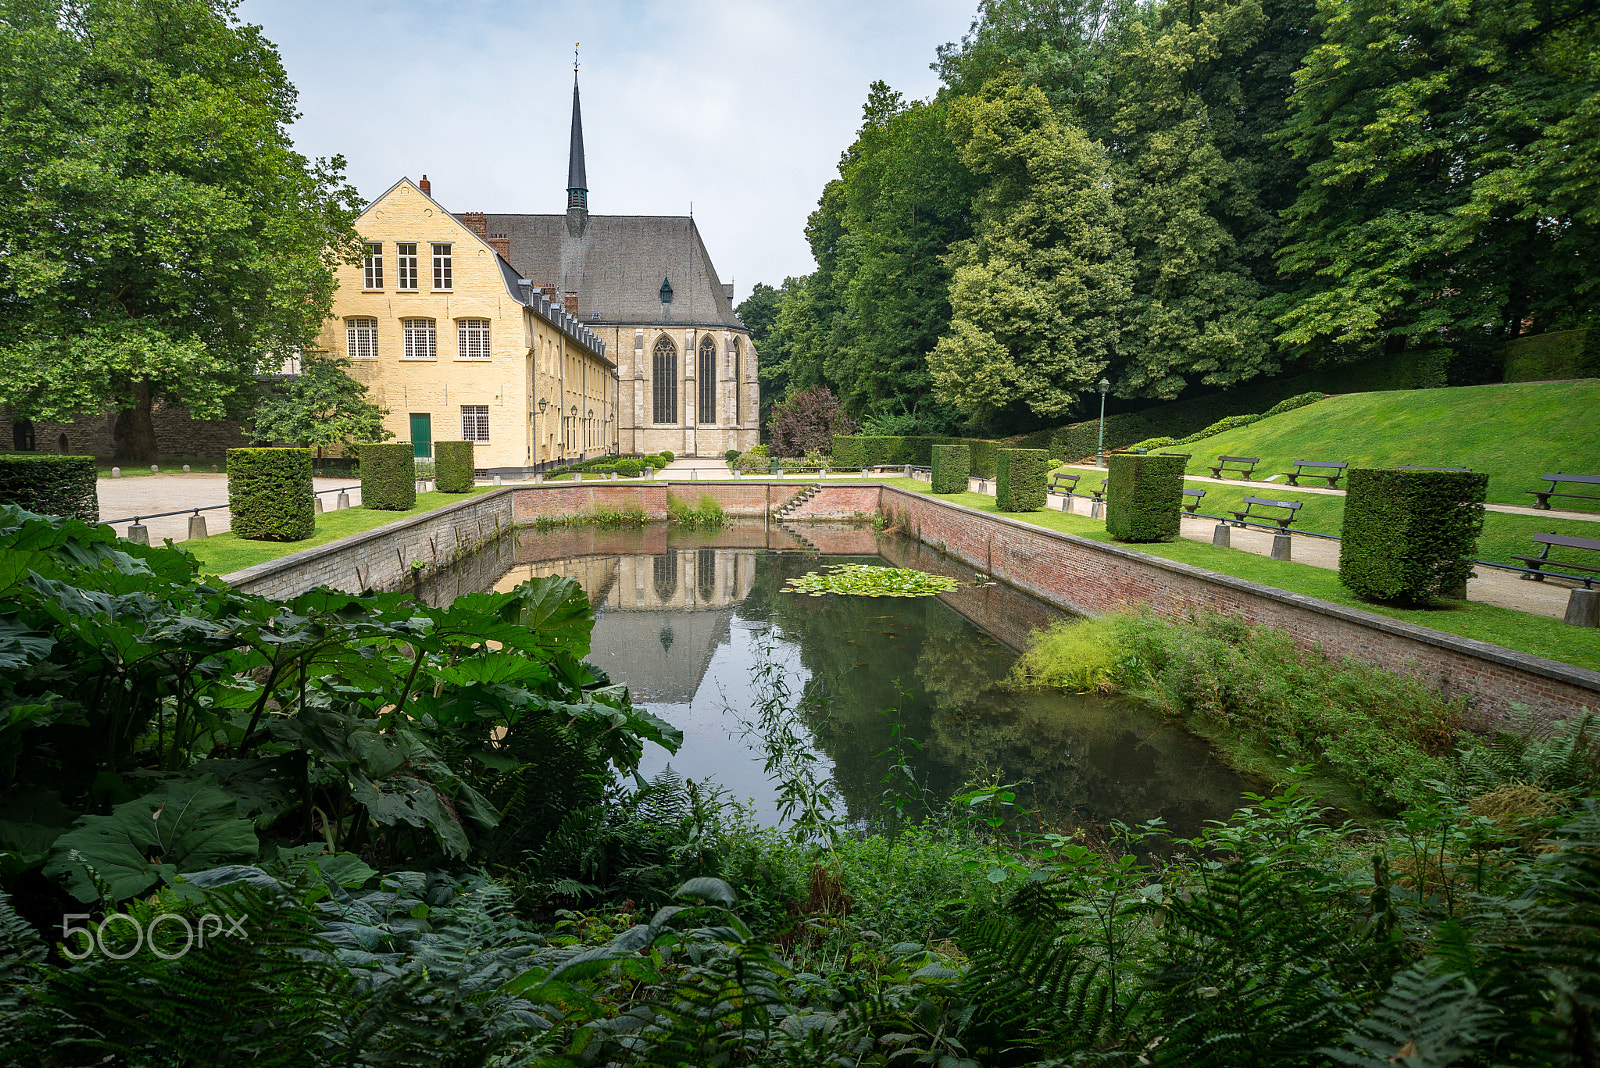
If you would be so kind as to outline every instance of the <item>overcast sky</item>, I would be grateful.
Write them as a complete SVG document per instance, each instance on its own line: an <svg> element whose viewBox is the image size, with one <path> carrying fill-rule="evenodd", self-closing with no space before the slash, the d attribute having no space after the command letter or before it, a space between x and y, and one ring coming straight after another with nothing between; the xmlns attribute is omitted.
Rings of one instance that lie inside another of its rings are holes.
<svg viewBox="0 0 1600 1068"><path fill-rule="evenodd" d="M803 225L857 129L869 83L880 78L913 99L936 91L935 48L968 30L977 0L631 0L377 2L373 0L244 0L238 12L276 44L299 95L301 118L292 133L307 156L345 155L349 180L370 200L403 176L431 178L433 195L452 211L547 213L564 211L573 44L581 41L580 74L591 211L600 214L694 214L723 281L734 280L741 301L757 280L773 284L813 269Z"/></svg>

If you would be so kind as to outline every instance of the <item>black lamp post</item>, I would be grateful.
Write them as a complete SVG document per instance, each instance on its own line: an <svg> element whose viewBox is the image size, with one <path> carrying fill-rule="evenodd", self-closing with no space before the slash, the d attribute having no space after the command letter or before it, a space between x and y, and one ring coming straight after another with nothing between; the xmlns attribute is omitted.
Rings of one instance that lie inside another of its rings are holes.
<svg viewBox="0 0 1600 1068"><path fill-rule="evenodd" d="M1105 468L1104 445L1104 424L1106 395L1110 387L1110 382L1103 377L1098 381L1098 386L1101 397L1099 424L1099 443L1097 451L1097 467Z"/></svg>
<svg viewBox="0 0 1600 1068"><path fill-rule="evenodd" d="M537 403L538 408L541 415L545 413L549 403L547 398L541 397Z"/></svg>

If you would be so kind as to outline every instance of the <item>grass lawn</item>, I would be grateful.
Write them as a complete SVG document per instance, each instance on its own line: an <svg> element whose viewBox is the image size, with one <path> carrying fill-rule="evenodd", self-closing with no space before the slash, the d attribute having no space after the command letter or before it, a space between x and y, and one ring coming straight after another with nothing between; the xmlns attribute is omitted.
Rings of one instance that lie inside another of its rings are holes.
<svg viewBox="0 0 1600 1068"><path fill-rule="evenodd" d="M1600 643L1592 629L1569 626L1560 620L1472 602L1448 602L1448 607L1416 609L1397 608L1359 600L1341 586L1336 572L1302 563L1276 561L1240 550L1218 548L1204 543L1178 539L1170 542L1129 546L1138 551L1419 625L1590 669L1600 671ZM944 500L1110 544L1103 520L1049 510L1029 513L998 513L994 497L969 492L939 496ZM901 478L886 480L889 484L929 496L928 483Z"/></svg>
<svg viewBox="0 0 1600 1068"><path fill-rule="evenodd" d="M1600 476L1600 379L1557 383L1526 383L1340 395L1172 450L1194 453L1187 472L1209 476L1209 464L1222 454L1261 457L1256 472L1263 477L1293 470L1295 460L1341 461L1363 467L1403 465L1466 467L1490 474L1487 501L1530 506L1535 499L1524 491L1545 488L1538 475L1547 472ZM1565 507L1587 503L1599 515L1599 502L1561 502Z"/></svg>
<svg viewBox="0 0 1600 1068"><path fill-rule="evenodd" d="M418 494L416 507L404 512L367 509L360 506L322 514L317 517L315 533L309 538L294 542L276 542L240 539L231 533L223 533L200 540L177 543L177 547L190 551L199 559L205 574L225 575L234 571L446 506L495 489L491 486L480 486L466 493L431 492Z"/></svg>

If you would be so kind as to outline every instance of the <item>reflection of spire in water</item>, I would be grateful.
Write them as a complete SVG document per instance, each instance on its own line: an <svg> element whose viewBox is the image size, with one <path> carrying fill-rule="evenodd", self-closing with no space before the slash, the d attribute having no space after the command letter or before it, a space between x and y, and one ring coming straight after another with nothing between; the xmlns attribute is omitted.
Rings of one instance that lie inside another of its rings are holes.
<svg viewBox="0 0 1600 1068"><path fill-rule="evenodd" d="M660 633L660 641L664 653L669 653L674 641L673 629L669 626L662 626Z"/></svg>

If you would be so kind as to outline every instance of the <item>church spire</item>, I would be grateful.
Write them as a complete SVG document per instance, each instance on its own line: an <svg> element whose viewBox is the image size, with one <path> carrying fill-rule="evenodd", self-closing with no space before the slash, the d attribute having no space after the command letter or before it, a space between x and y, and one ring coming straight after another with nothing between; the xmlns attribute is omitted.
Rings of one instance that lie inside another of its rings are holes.
<svg viewBox="0 0 1600 1068"><path fill-rule="evenodd" d="M587 184L578 82L578 66L575 47L574 82L570 141L568 187L568 213L579 212L587 216Z"/></svg>

